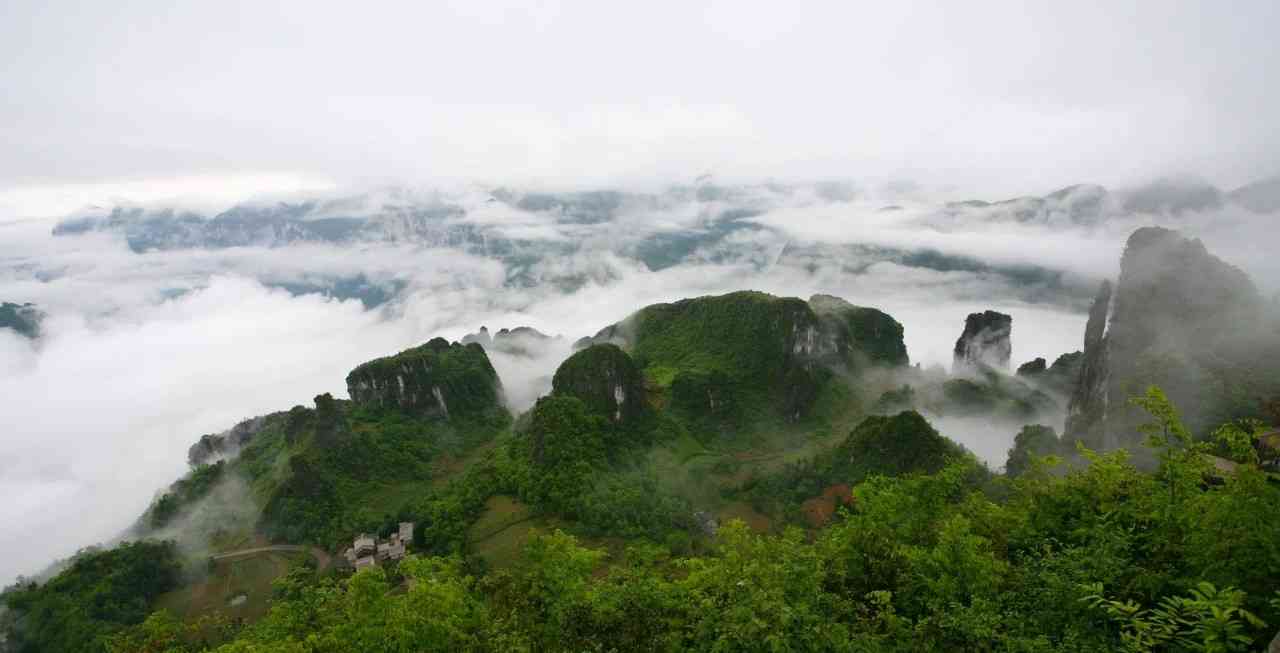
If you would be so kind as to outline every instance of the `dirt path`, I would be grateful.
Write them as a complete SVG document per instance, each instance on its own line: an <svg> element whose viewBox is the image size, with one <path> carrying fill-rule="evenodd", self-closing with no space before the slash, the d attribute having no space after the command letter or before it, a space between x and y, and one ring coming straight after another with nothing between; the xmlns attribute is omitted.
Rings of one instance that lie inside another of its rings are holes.
<svg viewBox="0 0 1280 653"><path fill-rule="evenodd" d="M221 560L269 552L302 552L311 554L316 560L321 571L329 566L331 560L329 554L318 548L299 545L271 545L218 554L211 556L214 560Z"/></svg>

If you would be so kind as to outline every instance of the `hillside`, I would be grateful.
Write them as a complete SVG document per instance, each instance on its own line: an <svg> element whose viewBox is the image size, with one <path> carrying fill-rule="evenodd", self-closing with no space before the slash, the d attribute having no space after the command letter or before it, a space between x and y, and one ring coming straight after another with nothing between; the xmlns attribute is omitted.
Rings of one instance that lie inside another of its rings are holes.
<svg viewBox="0 0 1280 653"><path fill-rule="evenodd" d="M67 650L329 650L351 649L612 650L755 650L763 637L828 650L971 650L1111 650L1147 624L1122 606L1182 602L1185 612L1167 637L1192 638L1222 609L1240 644L1260 642L1268 634L1240 610L1275 620L1280 608L1267 600L1280 574L1280 563L1269 553L1280 534L1267 514L1280 500L1280 488L1258 464L1261 431L1245 421L1220 430L1217 442L1166 442L1155 471L1141 471L1123 452L1076 451L1082 463L1043 473L1065 442L1035 420L1055 412L1065 377L1111 379L1126 359L1099 343L1133 341L1120 323L1104 334L1092 318L1084 352L1007 371L1012 319L990 311L969 316L959 343L956 376L909 366L902 324L883 312L822 294L805 300L741 292L651 305L583 340L552 376L550 393L514 420L504 407L502 384L479 335L457 344L441 339L357 366L346 377L350 401L319 394L312 405L264 415L199 439L188 453L193 470L160 495L134 527L135 538L175 540L174 557L138 562L158 583L129 610L74 622L76 606L99 599L58 588L106 582L82 578L120 549L87 552L48 584L11 588L4 597L17 619L6 626L23 652L58 642L59 623L90 633ZM997 474L934 425L953 418L1023 425L1008 453L1007 475ZM340 554L360 533L382 536L412 524L411 555L354 571ZM1165 394L1153 388L1127 422L1106 422L1132 443L1143 433L1188 433ZM1209 451L1230 456L1231 473L1211 472ZM1133 298L1134 265L1128 255L1119 287ZM1246 285L1225 283L1231 303L1248 296Z"/></svg>

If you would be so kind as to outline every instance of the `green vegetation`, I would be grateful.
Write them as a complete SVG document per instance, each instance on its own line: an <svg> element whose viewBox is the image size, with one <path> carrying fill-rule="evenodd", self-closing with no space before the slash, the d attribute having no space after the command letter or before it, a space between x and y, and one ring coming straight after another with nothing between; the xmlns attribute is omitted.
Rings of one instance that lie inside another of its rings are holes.
<svg viewBox="0 0 1280 653"><path fill-rule="evenodd" d="M987 372L981 379L958 378L947 380L941 384L941 400L937 407L942 414L971 415L988 415L1010 419L1031 419L1044 412L1053 410L1057 405L1051 397L1012 378Z"/></svg>
<svg viewBox="0 0 1280 653"><path fill-rule="evenodd" d="M1085 464L1052 470L1053 459L1037 460L1035 443L1053 433L1028 430L1020 443L1032 462L1017 478L992 481L987 471L913 412L867 418L837 446L815 457L786 483L844 483L851 497L825 528L760 534L733 520L704 542L650 536L685 506L646 512L660 492L659 478L617 467L599 449L606 422L573 397L544 397L524 426L412 509L426 527L418 552L393 569L373 568L345 578L291 572L280 579L266 615L253 624L198 631L161 612L101 630L92 649L170 651L524 650L1127 651L1248 651L1264 646L1279 625L1280 523L1274 518L1280 487L1249 458L1251 431L1222 428L1220 446L1240 452L1236 471L1208 484L1207 442L1195 442L1162 392L1153 388L1137 402L1151 417L1141 430L1158 454L1158 467L1147 473L1130 464L1126 452L1077 451ZM593 538L589 529L626 536L628 545ZM455 548L437 547L456 528Z"/></svg>
<svg viewBox="0 0 1280 653"><path fill-rule="evenodd" d="M359 532L377 530L389 517L401 514L414 499L429 494L434 462L442 454L458 455L488 441L507 428L511 420L505 412L489 411L474 417L466 415L451 416L449 420L422 420L400 410L353 406L338 401L327 411L322 408L330 403L321 396L309 420L298 420L306 426L293 436L295 442L274 454L277 462L264 470L264 476L256 476L265 491L260 529L275 540L296 543L316 543L330 548ZM272 450L279 445L270 437L259 437L237 461L262 466L257 449ZM377 496L389 499L378 503Z"/></svg>
<svg viewBox="0 0 1280 653"><path fill-rule="evenodd" d="M564 361L557 369L552 384L554 394L576 397L583 402L590 413L604 417L612 422L634 424L645 417L649 410L645 397L643 377L629 355L614 344L596 344L577 352Z"/></svg>
<svg viewBox="0 0 1280 653"><path fill-rule="evenodd" d="M423 345L397 354L367 362L355 368L347 376L348 392L354 403L374 407L392 407L416 414L449 418L482 415L501 409L501 385L483 347L475 343L464 345L435 338Z"/></svg>
<svg viewBox="0 0 1280 653"><path fill-rule="evenodd" d="M916 411L905 411L893 416L870 416L863 421L838 445L811 458L801 460L767 476L752 478L732 492L747 499L758 511L787 518L796 523L801 521L801 505L805 500L822 494L825 488L838 484L855 484L873 475L897 476L912 473L933 473L943 468L948 461L975 460L962 448L941 435ZM984 473L970 479L976 483L988 476Z"/></svg>
<svg viewBox="0 0 1280 653"><path fill-rule="evenodd" d="M564 532L525 530L523 552L505 569L477 574L458 557L411 558L396 570L409 582L400 590L383 569L365 570L348 579L292 583L264 618L219 647L223 651L454 650L563 650L1100 651L1248 651L1265 645L1280 620L1280 598L1273 587L1280 576L1280 525L1272 516L1280 491L1256 466L1244 465L1220 484L1204 484L1203 446L1192 443L1164 395L1155 390L1140 401L1153 417L1143 430L1161 452L1159 469L1150 474L1132 467L1123 451L1103 454L1080 450L1088 464L1057 473L1028 472L994 492L972 480L983 471L964 456L925 472L867 476L853 487L852 503L832 525L807 537L795 528L776 535L753 534L739 521L723 526L709 555L681 558L662 546L635 544L617 559ZM893 435L934 439L916 415L905 414L866 421L841 447L885 451L889 465L903 467L909 447ZM201 645L181 644L157 615L129 632L135 646L158 644L152 650L204 650ZM935 446L934 457L947 457L947 446ZM569 401L557 410L577 416Z"/></svg>
<svg viewBox="0 0 1280 653"><path fill-rule="evenodd" d="M190 474L172 485L169 490L153 503L144 519L149 527L156 529L166 526L185 506L189 506L207 495L221 478L226 466L223 460L210 465L201 465L192 470Z"/></svg>
<svg viewBox="0 0 1280 653"><path fill-rule="evenodd" d="M1039 425L1028 425L1023 427L1015 437L1014 447L1009 450L1005 470L1005 474L1010 477L1017 477L1031 469L1033 458L1050 455L1059 452L1061 443L1055 430L1050 427Z"/></svg>
<svg viewBox="0 0 1280 653"><path fill-rule="evenodd" d="M810 305L824 323L824 331L835 335L842 356L857 363L890 366L905 366L910 362L903 338L903 326L888 314L873 308L855 306L839 298L827 295L816 295L809 300Z"/></svg>
<svg viewBox="0 0 1280 653"><path fill-rule="evenodd" d="M70 653L103 651L106 641L112 634L142 622L153 608L156 598L177 586L181 570L175 545L171 542L140 541L122 544L110 550L86 550L72 559L69 566L44 584L28 583L9 588L1 595L4 605L20 615L15 627L8 629L10 650L20 653L54 651Z"/></svg>

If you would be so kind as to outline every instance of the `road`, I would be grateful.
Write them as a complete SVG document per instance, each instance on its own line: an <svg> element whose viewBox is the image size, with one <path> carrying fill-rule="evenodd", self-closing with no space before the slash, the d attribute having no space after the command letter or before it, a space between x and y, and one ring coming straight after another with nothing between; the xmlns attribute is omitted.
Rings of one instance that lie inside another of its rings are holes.
<svg viewBox="0 0 1280 653"><path fill-rule="evenodd" d="M318 548L299 545L271 545L223 553L210 556L215 560L219 560L270 552L300 552L309 553L316 559L320 570L328 567L330 560L330 555Z"/></svg>

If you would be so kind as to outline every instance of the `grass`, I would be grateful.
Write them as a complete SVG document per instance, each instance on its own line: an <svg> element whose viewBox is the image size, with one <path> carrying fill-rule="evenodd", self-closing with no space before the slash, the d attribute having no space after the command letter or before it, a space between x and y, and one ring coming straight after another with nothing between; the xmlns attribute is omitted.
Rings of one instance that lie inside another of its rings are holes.
<svg viewBox="0 0 1280 653"><path fill-rule="evenodd" d="M510 566L519 559L525 546L535 535L548 531L548 521L543 518L534 518L528 506L508 496L499 495L490 498L486 503L485 510L480 517L468 530L468 541L473 552L493 568L502 568Z"/></svg>
<svg viewBox="0 0 1280 653"><path fill-rule="evenodd" d="M272 581L286 572L292 564L309 555L305 553L266 552L217 562L215 568L206 578L165 594L158 599L157 607L167 610L180 619L192 622L202 616L221 613L231 620L254 621L266 613L270 605ZM243 594L247 599L238 605L230 605L232 599Z"/></svg>

